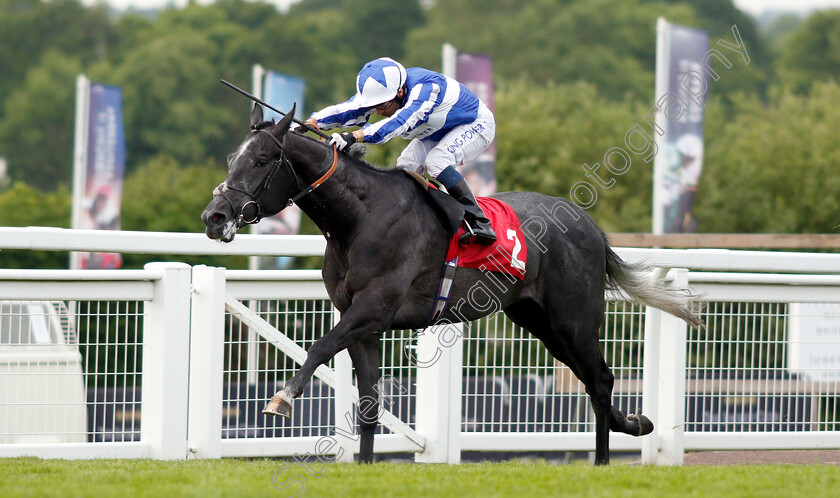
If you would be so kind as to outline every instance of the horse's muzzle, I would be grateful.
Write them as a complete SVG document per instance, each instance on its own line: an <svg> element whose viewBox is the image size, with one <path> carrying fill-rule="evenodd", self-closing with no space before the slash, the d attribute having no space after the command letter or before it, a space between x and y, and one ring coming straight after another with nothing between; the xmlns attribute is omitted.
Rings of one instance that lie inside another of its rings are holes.
<svg viewBox="0 0 840 498"><path fill-rule="evenodd" d="M218 202L218 196L210 202L200 217L204 223L206 228L205 233L209 238L226 242L232 241L238 228L235 218L228 212L228 205L224 202Z"/></svg>

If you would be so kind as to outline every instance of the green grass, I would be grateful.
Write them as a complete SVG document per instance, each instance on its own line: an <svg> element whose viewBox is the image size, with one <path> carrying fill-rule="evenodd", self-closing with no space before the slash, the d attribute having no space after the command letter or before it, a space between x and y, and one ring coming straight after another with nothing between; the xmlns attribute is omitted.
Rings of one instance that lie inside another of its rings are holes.
<svg viewBox="0 0 840 498"><path fill-rule="evenodd" d="M531 498L550 496L612 497L617 496L696 496L720 498L734 496L822 496L840 489L840 467L819 465L803 466L781 465L664 467L619 465L597 468L582 464L556 465L545 463L489 463L456 465L387 463L361 466L350 464L311 465L310 471L293 463L263 459L233 459L166 462L143 460L98 460L88 461L44 460L33 458L0 459L0 496L5 498L23 496L117 496L121 497L144 496L163 498L182 496L245 496L288 497L295 496L326 497L458 497L513 496ZM289 485L279 490L273 483Z"/></svg>

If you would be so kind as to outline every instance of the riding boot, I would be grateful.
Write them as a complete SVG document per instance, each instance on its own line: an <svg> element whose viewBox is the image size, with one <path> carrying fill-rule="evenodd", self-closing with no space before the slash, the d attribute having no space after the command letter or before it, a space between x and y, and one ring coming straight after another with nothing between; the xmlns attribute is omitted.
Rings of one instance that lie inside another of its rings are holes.
<svg viewBox="0 0 840 498"><path fill-rule="evenodd" d="M460 182L448 189L449 194L465 206L465 221L470 232L463 234L459 239L462 244L467 244L473 242L484 244L489 244L496 241L497 238L490 221L479 206L466 180L461 180Z"/></svg>

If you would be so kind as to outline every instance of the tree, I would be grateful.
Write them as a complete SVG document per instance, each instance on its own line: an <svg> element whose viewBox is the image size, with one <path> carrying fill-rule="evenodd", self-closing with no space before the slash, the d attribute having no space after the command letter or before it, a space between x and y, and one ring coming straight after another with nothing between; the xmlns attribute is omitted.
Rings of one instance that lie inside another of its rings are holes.
<svg viewBox="0 0 840 498"><path fill-rule="evenodd" d="M749 65L744 64L743 60L731 61L733 65L722 78L714 83L714 93L729 99L739 92L757 92L763 97L771 82L772 68L771 54L765 42L758 34L758 29L754 20L735 6L732 0L693 0L689 2L685 0L664 0L671 4L690 4L697 14L697 23L690 26L707 31L709 35L711 48L721 49L716 42L721 39L731 43L735 40L731 29L736 26L750 59Z"/></svg>
<svg viewBox="0 0 840 498"><path fill-rule="evenodd" d="M75 81L82 68L79 61L55 51L51 51L44 54L41 62L28 73L23 83L6 99L3 113L5 117L0 123L0 154L8 159L9 175L13 180L24 181L40 189L51 190L62 184L69 185L72 179L75 95Z"/></svg>
<svg viewBox="0 0 840 498"><path fill-rule="evenodd" d="M162 153L167 154L184 164L204 163L211 155L223 158L233 144L231 126L236 117L229 107L221 106L213 97L222 91L214 61L219 47L203 33L188 27L155 35L126 55L124 62L113 70L99 70L103 77L109 75L107 82L120 85L123 89L127 150L127 170L131 171L141 159ZM213 151L213 145L222 146Z"/></svg>
<svg viewBox="0 0 840 498"><path fill-rule="evenodd" d="M736 103L735 119L708 129L707 148L694 211L702 232L745 233L837 233L840 202L836 194L840 187L837 166L840 162L840 137L836 134L840 126L840 83L816 83L808 96L786 92L770 105L765 105L755 96L743 96Z"/></svg>
<svg viewBox="0 0 840 498"><path fill-rule="evenodd" d="M345 10L348 20L344 28L355 54L358 67L368 61L379 57L386 56L399 60L404 56L406 36L409 31L422 26L425 22L424 15L417 0L382 0L374 2L367 0L345 0Z"/></svg>
<svg viewBox="0 0 840 498"><path fill-rule="evenodd" d="M664 5L660 3L641 3L637 0L567 0L560 2L553 0L538 0L527 2L508 0L453 0L438 3L427 12L427 26L410 32L406 60L410 63L432 68L440 68L440 46L449 41L462 51L485 54L494 57L494 69L498 78L510 80L525 76L538 83L550 81L561 83L585 81L596 86L603 95L619 101L628 95L633 98L651 100L655 54L655 30L656 18L663 15L673 22L696 24L696 17L691 8L684 5ZM482 29L466 29L477 25Z"/></svg>
<svg viewBox="0 0 840 498"><path fill-rule="evenodd" d="M86 9L78 0L59 0L48 2L37 0L0 0L0 67L2 71L0 81L0 96L9 95L35 64L39 62L47 51L62 52L85 64L107 57L107 48L116 35L112 30L104 5Z"/></svg>
<svg viewBox="0 0 840 498"><path fill-rule="evenodd" d="M304 78L306 82L306 113L346 99L355 91L354 86L355 76L360 67L357 63L353 52L352 41L345 38L340 28L348 21L339 9L326 9L302 14L293 14L294 10L285 16L273 18L266 28L261 42L271 50L261 60L264 67L280 72Z"/></svg>
<svg viewBox="0 0 840 498"><path fill-rule="evenodd" d="M69 190L66 185L47 193L29 186L22 182L16 182L7 190L0 193L0 212L15 214L4 217L3 225L19 227L34 226L52 226L65 228L70 226L70 214L71 198ZM0 255L0 268L67 268L69 264L69 256L68 252L16 250L1 250Z"/></svg>
<svg viewBox="0 0 840 498"><path fill-rule="evenodd" d="M588 183L595 197L588 211L601 226L610 231L646 231L650 228L652 163L646 163L642 154L633 154L624 143L624 137L644 116L646 109L640 104L612 101L601 94L593 85L581 82L561 85L555 83L537 84L524 79L501 83L496 91L497 152L497 176L500 190L527 190L572 199L572 187L581 182ZM610 157L616 170L627 168L621 175L607 172L604 157L616 147L624 149L631 161L627 164L622 163L620 153ZM583 169L586 163L603 181L603 187ZM585 195L580 195L582 206L588 203Z"/></svg>
<svg viewBox="0 0 840 498"><path fill-rule="evenodd" d="M174 158L164 155L159 155L145 162L126 178L123 192L122 215L122 229L129 230L193 233L203 233L204 229L200 216L212 196L212 191L224 178L225 172L213 164L183 166ZM139 268L149 261L175 260L193 264L204 264L237 268L247 268L247 257L202 257L183 255L136 255L126 254L124 258L124 266Z"/></svg>
<svg viewBox="0 0 840 498"><path fill-rule="evenodd" d="M779 76L783 87L802 94L807 93L813 81L837 81L840 74L840 8L815 13L789 35L779 61Z"/></svg>

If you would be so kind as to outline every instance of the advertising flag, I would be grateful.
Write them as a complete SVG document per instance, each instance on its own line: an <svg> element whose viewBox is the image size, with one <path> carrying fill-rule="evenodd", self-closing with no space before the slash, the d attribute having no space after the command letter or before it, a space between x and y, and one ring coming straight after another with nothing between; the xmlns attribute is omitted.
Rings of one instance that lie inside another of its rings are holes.
<svg viewBox="0 0 840 498"><path fill-rule="evenodd" d="M282 111L291 110L296 103L296 110L295 117L299 119L303 119L305 80L301 78L278 73L271 71L267 71L264 76L262 100L274 107ZM264 119L278 121L283 117L270 109L264 109Z"/></svg>
<svg viewBox="0 0 840 498"><path fill-rule="evenodd" d="M454 78L475 93L482 102L492 111L494 111L493 65L491 57L482 55L459 52L450 45L445 45L443 50L444 66L444 74ZM464 175L475 195L486 196L496 192L497 185L495 171L496 146L494 140L476 160L459 166L458 170Z"/></svg>
<svg viewBox="0 0 840 498"><path fill-rule="evenodd" d="M691 211L702 169L704 148L703 133L703 124L706 95L709 85L709 76L701 64L701 55L709 51L709 38L706 32L691 28L662 22L664 32L660 42L665 45L658 50L657 79L665 96L673 96L679 104L676 112L659 111L665 117L657 122L665 132L660 141L662 145L660 153L657 157L658 165L657 184L659 205L660 217L654 216L656 233L682 233L695 232L697 222ZM663 96L657 92L657 99L662 100Z"/></svg>
<svg viewBox="0 0 840 498"><path fill-rule="evenodd" d="M90 82L80 77L80 84L87 84L87 105L76 111L83 112L81 131L84 137L77 141L77 153L74 196L74 228L106 230L119 230L125 161L125 143L122 112L122 93L119 87ZM122 267L122 259L119 253L79 253L73 264L74 268L89 269L113 269Z"/></svg>
<svg viewBox="0 0 840 498"><path fill-rule="evenodd" d="M296 105L295 119L304 119L304 100L305 80L297 77L264 70L258 64L254 69L253 76L255 94L268 104L282 111L291 111L292 107ZM253 233L261 234L294 235L298 234L301 221L301 210L293 204L274 216L265 218L252 227ZM282 269L290 267L293 261L292 257L280 257L276 258L262 257L253 257L249 266L253 269ZM283 117L279 114L264 107L264 119L278 121Z"/></svg>

